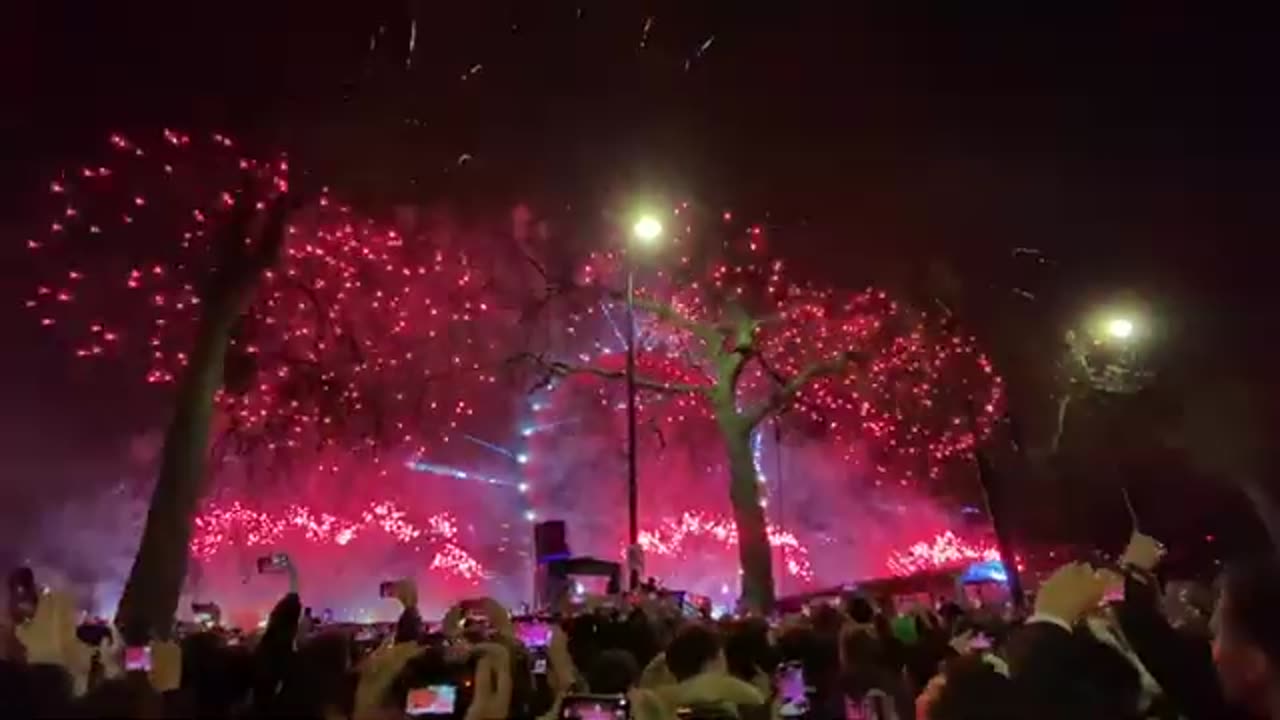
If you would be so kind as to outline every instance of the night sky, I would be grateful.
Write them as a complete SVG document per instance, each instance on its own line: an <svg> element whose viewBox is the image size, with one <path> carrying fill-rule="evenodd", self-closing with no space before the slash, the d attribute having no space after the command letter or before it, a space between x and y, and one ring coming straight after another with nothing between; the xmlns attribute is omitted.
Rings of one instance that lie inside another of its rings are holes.
<svg viewBox="0 0 1280 720"><path fill-rule="evenodd" d="M1208 17L1173 3L1141 3L1103 13L1074 2L1068 10L1009 13L1005 4L954 3L939 11L827 10L829 4L674 2L429 3L409 0L350 3L102 3L50 0L1 10L0 227L5 235L0 261L16 269L25 210L50 174L113 131L162 126L224 130L258 148L286 147L314 173L371 205L399 202L439 203L482 214L523 200L537 207L604 207L642 191L763 215L780 244L774 246L803 271L838 286L912 277L934 259L946 262L983 294L974 315L1002 316L1015 286L1035 290L1039 303L1015 311L1047 326L1096 297L1126 289L1154 298L1189 354L1254 379L1275 361L1275 222L1280 116L1274 81L1279 51L1266 23ZM23 506L70 491L134 434L154 425L157 409L119 389L79 375L18 308L26 280L8 269L0 278L0 318L11 341L0 359L7 408L0 429L5 503ZM1037 248L1054 262L1032 276L1009 257L1012 247Z"/></svg>

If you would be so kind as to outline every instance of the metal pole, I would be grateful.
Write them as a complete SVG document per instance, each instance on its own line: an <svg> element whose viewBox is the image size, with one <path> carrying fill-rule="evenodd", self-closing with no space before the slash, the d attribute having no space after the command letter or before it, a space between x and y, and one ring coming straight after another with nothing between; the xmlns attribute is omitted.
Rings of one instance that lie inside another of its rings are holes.
<svg viewBox="0 0 1280 720"><path fill-rule="evenodd" d="M774 427L775 455L775 476L777 504L777 517L779 527L783 530L787 529L784 492L781 435L781 428L779 419L775 417L773 421ZM778 575L780 591L785 591L787 574L785 564L780 562L783 566L783 571Z"/></svg>
<svg viewBox="0 0 1280 720"><path fill-rule="evenodd" d="M634 270L628 257L626 301L627 306L626 321L626 340L627 346L626 369L627 415L628 508L629 516L629 554L634 551L638 543L638 511L636 405L635 364ZM630 574L630 589L635 590L640 586L639 570L633 565Z"/></svg>

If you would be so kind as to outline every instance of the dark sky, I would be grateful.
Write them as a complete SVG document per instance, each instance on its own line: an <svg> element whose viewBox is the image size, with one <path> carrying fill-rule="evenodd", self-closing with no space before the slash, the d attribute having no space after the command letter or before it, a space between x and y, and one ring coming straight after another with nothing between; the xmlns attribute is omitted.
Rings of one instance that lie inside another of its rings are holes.
<svg viewBox="0 0 1280 720"><path fill-rule="evenodd" d="M1088 296L1127 288L1167 299L1218 338L1239 338L1239 362L1270 362L1277 325L1273 295L1280 114L1274 83L1280 51L1267 22L1211 17L1176 3L1131 3L1101 11L1079 2L1015 13L1004 3L948 3L942 10L883 10L902 3L590 2L487 3L329 2L112 3L46 0L0 9L0 159L0 227L15 227L49 171L100 142L109 130L159 126L224 129L263 147L287 146L315 172L359 197L498 207L520 198L543 206L604 204L641 189L768 216L783 253L830 282L860 285L882 268L943 255L977 284L1022 284L1023 279L999 276L1010 247L1039 247L1057 260L1056 293ZM33 330L14 327L22 349L3 360L11 405L9 442L26 450L65 424L96 425L55 411L75 397ZM2 296L6 303L26 286L6 272ZM416 48L408 67L408 35L416 19ZM0 318L15 326L24 320L7 307Z"/></svg>
<svg viewBox="0 0 1280 720"><path fill-rule="evenodd" d="M779 226L807 228L787 250L826 270L908 250L967 254L1018 245L1042 247L1069 261L1088 259L1090 277L1125 284L1138 271L1161 282L1245 295L1237 270L1273 261L1269 200L1275 194L1280 110L1271 88L1278 54L1262 24L1234 17L1231 25L1174 3L1129 4L1126 9L1010 12L1001 4L970 3L930 13L802 3L470 3L457 7L407 0L348 3L93 3L53 0L10 12L2 66L9 68L0 128L6 164L0 208L8 216L60 155L74 157L109 129L165 125L222 128L266 146L291 148L327 179L369 196L500 204L512 198L586 203L647 188L762 213ZM411 68L405 68L411 19L418 28ZM455 164L462 152L474 158L463 173Z"/></svg>

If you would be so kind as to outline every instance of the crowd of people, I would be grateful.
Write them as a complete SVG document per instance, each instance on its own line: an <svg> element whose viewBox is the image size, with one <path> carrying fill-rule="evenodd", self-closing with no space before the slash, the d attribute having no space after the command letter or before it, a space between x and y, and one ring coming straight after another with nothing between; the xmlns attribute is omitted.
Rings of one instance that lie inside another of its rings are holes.
<svg viewBox="0 0 1280 720"><path fill-rule="evenodd" d="M1230 568L1218 582L1216 598L1162 582L1158 567L1165 548L1149 537L1136 533L1118 563L1069 563L1040 583L1025 618L1003 607L965 607L948 598L906 609L855 592L781 616L742 615L715 619L690 611L676 593L646 591L589 598L551 615L515 616L491 599L456 604L438 624L423 621L413 581L391 582L384 591L404 607L397 623L383 627L322 623L309 616L297 591L280 598L260 632L236 633L212 623L130 648L114 627L87 633L67 596L53 590L12 601L14 622L5 629L0 693L6 717L131 717L381 719L410 717L623 719L796 717L835 720L1175 719L1280 718L1280 624L1272 617L1280 607L1280 564L1270 559Z"/></svg>

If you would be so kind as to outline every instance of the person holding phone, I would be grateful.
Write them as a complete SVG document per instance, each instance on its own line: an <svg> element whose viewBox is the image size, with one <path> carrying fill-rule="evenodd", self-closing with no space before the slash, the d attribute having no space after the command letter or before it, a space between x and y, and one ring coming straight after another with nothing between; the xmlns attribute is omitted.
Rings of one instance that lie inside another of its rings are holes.
<svg viewBox="0 0 1280 720"><path fill-rule="evenodd" d="M39 597L32 569L24 566L16 569L9 575L8 582L9 610L12 623L16 627L28 621L34 616Z"/></svg>
<svg viewBox="0 0 1280 720"><path fill-rule="evenodd" d="M1134 531L1119 564L1126 576L1125 599L1115 608L1120 627L1136 655L1162 689L1168 702L1185 718L1239 718L1244 716L1238 708L1230 707L1224 693L1224 684L1215 673L1213 648L1209 638L1201 634L1181 631L1171 624L1171 618L1160 609L1160 587L1156 573L1167 552L1165 546L1153 537Z"/></svg>

